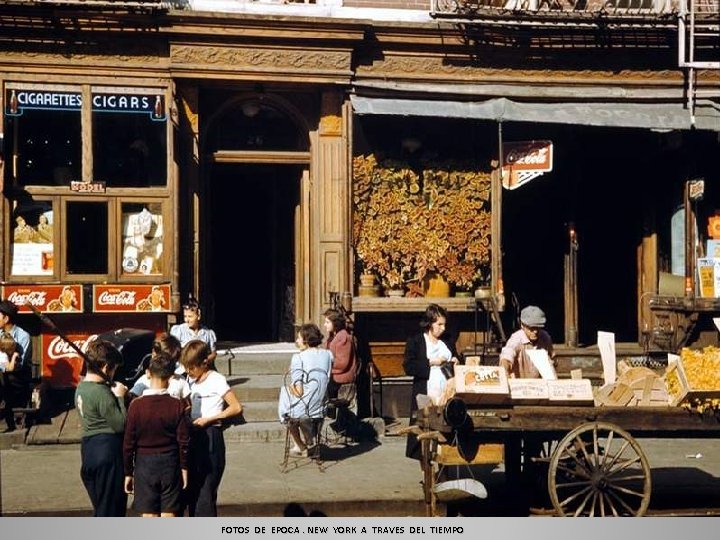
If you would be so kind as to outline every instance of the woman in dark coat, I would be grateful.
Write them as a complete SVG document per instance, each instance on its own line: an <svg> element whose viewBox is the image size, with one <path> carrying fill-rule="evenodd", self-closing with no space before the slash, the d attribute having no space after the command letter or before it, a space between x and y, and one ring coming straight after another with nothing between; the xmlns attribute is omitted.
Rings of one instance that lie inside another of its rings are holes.
<svg viewBox="0 0 720 540"><path fill-rule="evenodd" d="M430 379L432 370L440 370L441 366L447 362L458 363L458 357L454 339L449 339L446 333L447 310L436 304L430 304L426 309L420 322L421 332L410 337L406 342L403 365L406 374L413 376L413 383L410 422L410 426L417 422L416 413L418 408L416 398L418 394L428 394L428 380ZM419 444L415 435L410 434L407 441L406 456L415 459L419 459Z"/></svg>

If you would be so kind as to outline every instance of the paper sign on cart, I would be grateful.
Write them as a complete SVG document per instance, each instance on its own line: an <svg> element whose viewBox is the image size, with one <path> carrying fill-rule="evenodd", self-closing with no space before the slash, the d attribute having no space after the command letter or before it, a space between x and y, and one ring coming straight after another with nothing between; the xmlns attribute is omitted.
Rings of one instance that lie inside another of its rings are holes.
<svg viewBox="0 0 720 540"><path fill-rule="evenodd" d="M720 331L720 317L714 317L713 320L713 322L718 330Z"/></svg>
<svg viewBox="0 0 720 540"><path fill-rule="evenodd" d="M597 331L597 344L602 359L604 383L606 385L615 383L616 379L616 362L615 339L614 333L611 332Z"/></svg>
<svg viewBox="0 0 720 540"><path fill-rule="evenodd" d="M543 379L553 380L557 379L557 375L551 362L548 353L545 349L529 349L525 351Z"/></svg>

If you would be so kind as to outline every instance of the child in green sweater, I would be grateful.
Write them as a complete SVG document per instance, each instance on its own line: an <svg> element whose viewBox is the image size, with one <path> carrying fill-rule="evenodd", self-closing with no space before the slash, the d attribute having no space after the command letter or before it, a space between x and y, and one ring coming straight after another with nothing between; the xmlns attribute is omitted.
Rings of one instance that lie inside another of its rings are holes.
<svg viewBox="0 0 720 540"><path fill-rule="evenodd" d="M95 340L88 347L85 359L87 374L77 387L75 395L75 403L81 422L82 430L81 453L81 477L94 509L94 517L121 517L126 515L127 497L124 490L124 476L122 446L126 416L125 399L127 388L121 384L112 380L117 368L122 362L122 355L109 341Z"/></svg>

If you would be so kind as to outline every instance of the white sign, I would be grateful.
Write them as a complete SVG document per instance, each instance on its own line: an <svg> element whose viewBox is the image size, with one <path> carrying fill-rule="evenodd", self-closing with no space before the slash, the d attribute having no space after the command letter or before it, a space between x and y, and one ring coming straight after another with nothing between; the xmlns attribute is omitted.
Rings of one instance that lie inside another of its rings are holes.
<svg viewBox="0 0 720 540"><path fill-rule="evenodd" d="M611 332L597 331L597 343L601 356L603 368L604 385L613 384L616 380L616 361L615 340L614 333Z"/></svg>
<svg viewBox="0 0 720 540"><path fill-rule="evenodd" d="M525 351L543 379L552 380L557 380L557 375L550 359L547 350L543 349L529 349Z"/></svg>

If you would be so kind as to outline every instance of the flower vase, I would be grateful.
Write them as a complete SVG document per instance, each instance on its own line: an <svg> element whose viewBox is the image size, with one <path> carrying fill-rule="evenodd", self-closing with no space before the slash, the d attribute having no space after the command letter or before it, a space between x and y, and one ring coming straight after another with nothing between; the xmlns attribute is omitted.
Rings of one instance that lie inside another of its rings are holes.
<svg viewBox="0 0 720 540"><path fill-rule="evenodd" d="M443 276L435 275L429 278L425 296L428 297L450 297L450 286L448 282L444 280Z"/></svg>
<svg viewBox="0 0 720 540"><path fill-rule="evenodd" d="M391 297L396 298L404 297L405 293L405 291L401 288L393 288L386 290L387 297Z"/></svg>
<svg viewBox="0 0 720 540"><path fill-rule="evenodd" d="M358 292L359 296L364 297L376 297L380 295L380 286L375 284L375 277L373 274L365 273L360 275L359 279L361 284L358 288Z"/></svg>

